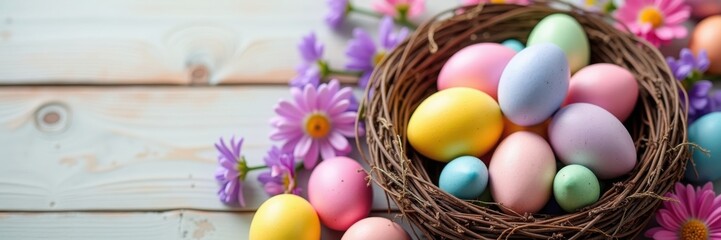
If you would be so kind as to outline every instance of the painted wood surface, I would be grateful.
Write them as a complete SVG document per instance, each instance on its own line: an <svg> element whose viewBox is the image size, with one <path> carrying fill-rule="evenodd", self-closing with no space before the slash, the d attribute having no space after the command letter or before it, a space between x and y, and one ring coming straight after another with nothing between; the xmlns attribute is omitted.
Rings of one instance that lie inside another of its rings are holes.
<svg viewBox="0 0 721 240"><path fill-rule="evenodd" d="M226 87L193 88L181 87L10 87L0 88L0 144L3 153L0 162L0 210L22 211L119 210L207 209L216 210L252 211L268 197L256 179L258 171L249 174L245 188L247 208L232 208L222 204L216 197L217 185L213 178L217 154L213 146L219 136L229 137L233 134L245 137L243 152L251 166L261 165L263 157L272 144L268 138L271 129L267 120L274 115L273 107L280 98L289 98L289 89L284 86ZM384 193L376 188L374 203L375 209L387 209ZM309 173L302 170L300 183L305 184ZM356 151L351 157L359 158Z"/></svg>
<svg viewBox="0 0 721 240"><path fill-rule="evenodd" d="M0 238L5 239L41 240L49 239L62 240L128 239L139 240L210 240L247 239L253 213L247 212L237 212L233 213L184 210L174 210L162 212L91 212L55 213L0 213ZM370 215L392 219L406 228L410 229L409 225L397 218L395 213L387 213L375 212ZM323 227L322 239L340 239L343 233L329 229Z"/></svg>
<svg viewBox="0 0 721 240"><path fill-rule="evenodd" d="M180 84L285 83L294 75L294 69L300 60L296 47L301 37L311 31L316 31L321 42L326 44L325 55L336 67L343 67L345 47L355 25L376 30L377 20L364 16L351 16L346 27L334 32L326 26L323 19L327 9L325 0L306 1L286 0L259 1L255 0L185 0L179 1L157 0L106 0L102 1L82 0L51 1L45 0L2 0L0 4L0 84L75 84L79 83L98 84ZM457 5L458 1L428 1L427 14L418 19L425 19L432 14ZM370 0L354 1L358 6L370 6Z"/></svg>

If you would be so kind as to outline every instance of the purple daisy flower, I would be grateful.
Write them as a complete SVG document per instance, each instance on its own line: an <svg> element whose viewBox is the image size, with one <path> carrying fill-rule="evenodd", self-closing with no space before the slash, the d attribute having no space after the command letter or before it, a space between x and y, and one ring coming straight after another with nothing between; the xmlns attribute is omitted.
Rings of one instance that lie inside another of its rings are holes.
<svg viewBox="0 0 721 240"><path fill-rule="evenodd" d="M292 152L295 157L303 160L306 169L311 169L317 164L319 156L326 159L341 155L347 155L352 149L346 137L355 137L355 120L358 113L348 110L352 93L351 88L347 87L341 89L338 81L334 79L327 84L321 84L317 88L311 85L307 85L303 88L291 88L292 100L282 100L275 106L275 111L278 115L271 119L272 130L270 139L283 142L282 150L286 152Z"/></svg>
<svg viewBox="0 0 721 240"><path fill-rule="evenodd" d="M243 141L242 137L236 142L234 137L232 137L228 146L222 138L215 145L215 146L219 153L218 159L219 167L216 169L215 174L216 181L220 184L220 188L218 194L221 201L227 204L233 204L237 202L240 206L245 206L244 196L242 191L243 187L243 181L245 178L247 171L247 165L244 158L241 155L241 149Z"/></svg>
<svg viewBox="0 0 721 240"><path fill-rule="evenodd" d="M679 59L675 59L671 57L666 58L668 64L675 76L679 80L683 80L685 79L695 72L700 73L698 74L705 72L708 68L710 63L707 54L705 50L700 51L696 58L693 53L687 48L683 48L680 53Z"/></svg>
<svg viewBox="0 0 721 240"><path fill-rule="evenodd" d="M396 33L392 32L394 26L392 17L384 17L379 26L380 50L379 50L369 34L360 28L356 28L353 32L354 38L350 40L346 52L346 56L350 59L346 65L346 69L363 72L358 84L362 88L366 88L370 75L375 67L385 56L389 52L394 48L407 36L409 32L407 28L403 28Z"/></svg>
<svg viewBox="0 0 721 240"><path fill-rule="evenodd" d="M333 29L337 29L342 25L350 10L351 6L348 0L328 0L327 3L329 7L329 11L325 18L325 22Z"/></svg>
<svg viewBox="0 0 721 240"><path fill-rule="evenodd" d="M302 87L308 84L315 86L319 84L321 79L324 75L323 68L326 65L322 59L324 48L322 44L318 42L315 33L312 32L305 36L304 36L298 48L302 58L302 63L296 68L297 74L291 81L290 85L297 87Z"/></svg>
<svg viewBox="0 0 721 240"><path fill-rule="evenodd" d="M688 115L689 123L691 123L702 116L709 113L721 110L721 92L717 90L712 92L713 85L711 81L705 80L700 80L694 84L688 93L689 104Z"/></svg>
<svg viewBox="0 0 721 240"><path fill-rule="evenodd" d="M268 152L266 157L264 159L265 163L270 169L269 171L261 173L258 177L258 179L263 185L266 192L271 196L277 195L282 193L286 193L298 195L300 194L301 190L296 184L295 159L291 153L283 152L277 147L273 146Z"/></svg>

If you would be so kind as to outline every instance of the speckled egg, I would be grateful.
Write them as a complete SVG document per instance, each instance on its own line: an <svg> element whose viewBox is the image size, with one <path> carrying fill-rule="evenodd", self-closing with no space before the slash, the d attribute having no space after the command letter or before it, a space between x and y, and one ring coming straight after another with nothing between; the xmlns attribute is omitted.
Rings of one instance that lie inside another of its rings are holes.
<svg viewBox="0 0 721 240"><path fill-rule="evenodd" d="M600 194L600 185L598 180L591 170L580 165L573 164L564 167L555 175L553 186L554 198L564 211L569 212L573 212L579 209L590 205L598 201Z"/></svg>
<svg viewBox="0 0 721 240"><path fill-rule="evenodd" d="M316 166L309 178L308 183L308 199L317 212L321 222L326 226L332 229L342 231L347 229L355 222L368 216L371 209L372 201L372 189L367 183L366 177L368 176L361 165L355 160L345 157L340 156L330 159L326 159Z"/></svg>
<svg viewBox="0 0 721 240"><path fill-rule="evenodd" d="M379 217L370 217L361 220L352 225L344 234L340 240L371 240L369 239L378 240L409 240L411 239L407 232L398 224L388 219Z"/></svg>
<svg viewBox="0 0 721 240"><path fill-rule="evenodd" d="M444 65L439 74L437 81L437 86L439 90L455 87L467 87L476 89L482 91L496 99L498 84L501 74L506 65L515 54L515 51L503 45L496 43L480 43L468 46L455 53Z"/></svg>
<svg viewBox="0 0 721 240"><path fill-rule="evenodd" d="M439 91L421 102L411 116L407 128L407 138L413 148L423 155L436 161L447 162L457 157L466 155L475 156L481 156L490 150L497 142L503 129L503 123L500 110L497 103L486 93L472 88L458 87Z"/></svg>
<svg viewBox="0 0 721 240"><path fill-rule="evenodd" d="M636 149L633 141L629 133L622 123L612 114L599 106L587 103L574 103L563 108L556 113L549 126L549 140L557 157L565 164L578 164L589 168L600 179L609 179L621 176L630 172L636 164Z"/></svg>
<svg viewBox="0 0 721 240"><path fill-rule="evenodd" d="M542 209L551 196L553 180L556 173L556 162L552 151L548 143L541 137L533 133L523 131L514 133L503 140L495 151L489 169L491 192L493 199L505 207L500 208L505 212L510 213L509 209L519 214L528 213L535 213Z"/></svg>
<svg viewBox="0 0 721 240"><path fill-rule="evenodd" d="M551 116L561 105L567 94L569 83L570 74L566 57L562 50L553 44L547 43L539 43L524 49L513 57L504 70L499 83L498 94L498 101L504 116L516 124L522 126L531 126L541 123Z"/></svg>
<svg viewBox="0 0 721 240"><path fill-rule="evenodd" d="M605 63L599 63L585 67L573 75L570 81L568 95L565 100L563 105L582 102L594 104L608 111L621 121L625 121L634 109L638 96L638 84L632 73L626 69L616 65Z"/></svg>
<svg viewBox="0 0 721 240"><path fill-rule="evenodd" d="M556 45L562 49L567 57L571 72L575 72L588 65L590 58L590 51L588 38L582 26L572 17L565 14L558 13L552 14L542 19L532 30L528 38L527 48L538 44L547 43L551 43Z"/></svg>

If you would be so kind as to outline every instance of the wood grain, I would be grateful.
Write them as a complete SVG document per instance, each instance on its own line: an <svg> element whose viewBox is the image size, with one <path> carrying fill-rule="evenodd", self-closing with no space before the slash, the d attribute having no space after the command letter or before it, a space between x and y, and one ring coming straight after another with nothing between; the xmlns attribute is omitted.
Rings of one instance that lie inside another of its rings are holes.
<svg viewBox="0 0 721 240"><path fill-rule="evenodd" d="M108 212L76 213L4 213L0 212L0 231L2 239L11 240L35 240L54 239L83 240L106 239L169 240L204 240L247 239L253 213L245 212L232 213L183 210L175 210L163 212ZM410 232L411 227L400 219L396 219L396 213L382 213L374 212L371 216L385 217L393 220L400 224ZM331 230L324 227L321 234L323 239L340 239L343 232Z"/></svg>
<svg viewBox="0 0 721 240"><path fill-rule="evenodd" d="M371 35L375 35L378 20L363 16L351 16L346 27L336 32L328 28L322 19L327 10L326 1L306 1L284 0L262 1L252 0L178 1L156 0L112 0L100 1L78 0L57 1L37 0L5 0L0 3L0 84L200 84L287 83L294 74L294 69L300 60L296 47L301 37L311 31L316 31L320 41L326 44L325 55L335 67L342 68L345 63L344 56L346 42L351 36L352 29L357 26L369 29ZM424 19L435 12L457 5L457 1L429 1L427 14L418 19ZM354 1L361 6L369 6L371 1Z"/></svg>
<svg viewBox="0 0 721 240"><path fill-rule="evenodd" d="M251 87L196 88L176 87L116 87L112 88L94 87L0 87L0 143L2 154L0 160L0 210L25 211L112 210L158 210L183 208L240 211L253 211L268 197L256 179L259 172L253 172L248 176L244 191L248 205L245 209L225 206L216 197L217 185L213 178L217 155L213 145L220 136L229 137L233 134L245 137L243 152L251 166L261 165L263 157L272 144L268 138L270 131L268 119L274 115L273 108L279 98L289 98L289 88L282 86L255 86ZM374 209L386 209L387 205L383 192L375 188ZM305 184L310 173L302 171L300 183Z"/></svg>

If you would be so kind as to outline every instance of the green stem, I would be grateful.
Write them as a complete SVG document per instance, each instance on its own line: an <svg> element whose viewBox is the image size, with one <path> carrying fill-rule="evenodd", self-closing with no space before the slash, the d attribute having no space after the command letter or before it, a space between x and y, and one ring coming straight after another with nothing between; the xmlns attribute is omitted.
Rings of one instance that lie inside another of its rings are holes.
<svg viewBox="0 0 721 240"><path fill-rule="evenodd" d="M343 75L347 76L360 77L363 73L364 72L356 71L352 71L335 69L329 68L328 71L329 74L334 75Z"/></svg>
<svg viewBox="0 0 721 240"><path fill-rule="evenodd" d="M256 170L265 169L269 167L265 165L259 165L261 166L249 167L247 169L248 172Z"/></svg>
<svg viewBox="0 0 721 240"><path fill-rule="evenodd" d="M304 166L303 162L298 162L300 163L297 163L295 167L295 171L297 172L303 169Z"/></svg>
<svg viewBox="0 0 721 240"><path fill-rule="evenodd" d="M348 12L354 12L359 14L362 15L373 17L380 19L382 19L384 15L367 9L355 7L356 6L350 6ZM413 30L414 30L418 27L414 23L410 22L405 15L402 15L397 18L394 18L394 22L398 24L409 28Z"/></svg>

